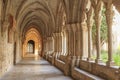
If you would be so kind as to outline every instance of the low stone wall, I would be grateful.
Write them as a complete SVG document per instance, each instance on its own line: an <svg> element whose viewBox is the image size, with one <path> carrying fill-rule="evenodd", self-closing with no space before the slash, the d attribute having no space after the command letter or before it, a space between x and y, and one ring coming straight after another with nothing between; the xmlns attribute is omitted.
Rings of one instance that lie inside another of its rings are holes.
<svg viewBox="0 0 120 80"><path fill-rule="evenodd" d="M79 67L80 65L80 69L82 69L86 71L91 72L92 66L92 62L89 62L81 60L80 63Z"/></svg>
<svg viewBox="0 0 120 80"><path fill-rule="evenodd" d="M102 77L107 80L120 80L119 77L119 76L116 72L119 70L116 68L108 67L103 65L93 64L92 65L92 73L101 77Z"/></svg>
<svg viewBox="0 0 120 80"><path fill-rule="evenodd" d="M60 55L59 59L64 62L65 62L66 58L66 56Z"/></svg>
<svg viewBox="0 0 120 80"><path fill-rule="evenodd" d="M81 59L80 64L80 69L81 69L90 73L101 77L107 80L119 80L119 75L115 72L118 72L118 69L117 68L109 67L103 64L97 64L92 62L82 61Z"/></svg>
<svg viewBox="0 0 120 80"><path fill-rule="evenodd" d="M48 60L51 64L52 62L52 58L54 58L50 55L48 56Z"/></svg>
<svg viewBox="0 0 120 80"><path fill-rule="evenodd" d="M64 72L65 64L66 63L58 59L55 59L55 66L59 68L60 70Z"/></svg>
<svg viewBox="0 0 120 80"><path fill-rule="evenodd" d="M70 75L76 80L120 80L120 73L119 69L111 67L107 67L106 65L101 64L97 64L94 62L89 62L84 60L80 60L79 65L79 67L76 67L75 65L76 63L75 58L68 57L68 59L66 56L66 58L62 56L60 56L59 59L57 59L55 58L54 64L52 65L54 65L58 68L66 74L64 75ZM52 63L51 60L52 62L52 58L54 57L50 57L48 58L49 62L50 62ZM65 59L65 63L64 61Z"/></svg>
<svg viewBox="0 0 120 80"><path fill-rule="evenodd" d="M89 73L85 71L78 68L73 68L72 71L72 77L76 80L106 80L99 77Z"/></svg>

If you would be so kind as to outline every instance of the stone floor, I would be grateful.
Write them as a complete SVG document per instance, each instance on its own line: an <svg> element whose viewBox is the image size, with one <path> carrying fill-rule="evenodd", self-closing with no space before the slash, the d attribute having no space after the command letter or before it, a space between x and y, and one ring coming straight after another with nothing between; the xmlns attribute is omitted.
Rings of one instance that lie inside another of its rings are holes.
<svg viewBox="0 0 120 80"><path fill-rule="evenodd" d="M64 75L61 71L56 68L43 59L37 60L29 59L25 59L23 60L19 63L12 69L7 73L5 73L7 74L3 76L0 80L73 80L72 78L65 76Z"/></svg>

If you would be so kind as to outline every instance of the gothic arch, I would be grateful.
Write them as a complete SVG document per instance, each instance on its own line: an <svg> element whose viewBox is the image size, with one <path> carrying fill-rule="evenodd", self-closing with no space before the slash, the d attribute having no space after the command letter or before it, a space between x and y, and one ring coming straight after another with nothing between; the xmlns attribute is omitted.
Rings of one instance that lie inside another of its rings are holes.
<svg viewBox="0 0 120 80"><path fill-rule="evenodd" d="M27 4L28 1L27 0L25 1L23 0L19 6L19 8L18 8L16 13L16 17L18 24L16 24L20 27L17 27L23 29L23 27L25 27L30 24L42 25L37 27L40 27L42 31L41 30L42 35L50 35L52 33L51 30L52 29L54 33L54 31L55 27L54 29L55 24L54 20L54 16L51 9L47 4L46 1L40 2L42 1L38 1L36 0L31 2ZM31 7L34 5L39 5L35 7ZM31 18L32 19L33 17L34 21L32 22ZM34 9L34 11L31 10ZM33 12L36 11L36 13ZM26 8L23 8L24 7Z"/></svg>
<svg viewBox="0 0 120 80"><path fill-rule="evenodd" d="M35 56L39 57L37 56L42 55L42 41L41 36L37 29L36 30L33 26L33 29L32 27L26 31L25 34L25 38L23 38L23 54L22 54L24 59L24 57L35 57L37 57ZM27 52L28 46L27 46L29 41L31 40L34 41L34 54L28 54Z"/></svg>

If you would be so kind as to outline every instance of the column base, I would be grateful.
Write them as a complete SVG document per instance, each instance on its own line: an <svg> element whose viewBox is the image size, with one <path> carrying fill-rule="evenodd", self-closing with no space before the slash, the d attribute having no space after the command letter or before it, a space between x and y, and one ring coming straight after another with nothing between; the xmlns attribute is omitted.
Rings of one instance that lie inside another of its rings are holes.
<svg viewBox="0 0 120 80"><path fill-rule="evenodd" d="M48 60L48 55L47 53L45 59Z"/></svg>
<svg viewBox="0 0 120 80"><path fill-rule="evenodd" d="M88 63L89 61L93 61L92 60L91 58L87 58Z"/></svg>
<svg viewBox="0 0 120 80"><path fill-rule="evenodd" d="M72 67L70 68L74 68L76 63L76 56L73 56L72 59L72 65L71 63Z"/></svg>
<svg viewBox="0 0 120 80"><path fill-rule="evenodd" d="M80 65L80 57L78 55L78 58L76 60L76 65L74 66L79 67Z"/></svg>
<svg viewBox="0 0 120 80"><path fill-rule="evenodd" d="M55 61L55 57L52 57L52 65L54 65Z"/></svg>
<svg viewBox="0 0 120 80"><path fill-rule="evenodd" d="M56 64L55 63L55 59L56 57L55 53L53 53L52 58L52 65Z"/></svg>
<svg viewBox="0 0 120 80"><path fill-rule="evenodd" d="M108 67L113 66L115 65L114 61L107 61L106 64Z"/></svg>
<svg viewBox="0 0 120 80"><path fill-rule="evenodd" d="M88 59L84 57L80 57L80 60L86 60Z"/></svg>
<svg viewBox="0 0 120 80"><path fill-rule="evenodd" d="M102 63L102 60L100 59L95 59L95 63L97 64Z"/></svg>
<svg viewBox="0 0 120 80"><path fill-rule="evenodd" d="M67 56L67 58L65 62L65 66L64 71L65 76L70 76L71 74L71 67L72 63L71 65L72 60L71 56Z"/></svg>

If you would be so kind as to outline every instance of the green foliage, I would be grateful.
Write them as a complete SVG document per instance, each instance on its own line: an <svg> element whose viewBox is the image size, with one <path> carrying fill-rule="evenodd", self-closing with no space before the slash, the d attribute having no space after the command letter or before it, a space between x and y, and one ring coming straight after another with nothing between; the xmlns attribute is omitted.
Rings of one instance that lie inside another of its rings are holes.
<svg viewBox="0 0 120 80"><path fill-rule="evenodd" d="M117 50L117 52L113 54L113 59L116 65L119 66L120 66L120 50Z"/></svg>
<svg viewBox="0 0 120 80"><path fill-rule="evenodd" d="M115 65L120 66L120 51L118 49L116 53L113 53L113 60L115 64ZM101 58L103 62L106 62L108 59L108 52L107 51L103 51L102 49L101 54Z"/></svg>
<svg viewBox="0 0 120 80"><path fill-rule="evenodd" d="M105 8L103 8L102 13L102 19L100 32L101 36L101 45L102 43L101 47L107 40L107 36L108 32L107 29L108 31L106 20L105 12Z"/></svg>
<svg viewBox="0 0 120 80"><path fill-rule="evenodd" d="M106 62L108 59L108 54L107 53L109 52L102 50L101 53L101 58L103 62Z"/></svg>
<svg viewBox="0 0 120 80"><path fill-rule="evenodd" d="M105 13L105 8L103 8L102 11L102 18L100 30L100 33L101 37L100 35L101 43L101 47L107 40L107 33L108 35L107 30L106 18ZM92 33L93 45L97 44L96 43L96 36L97 38L96 33L96 29L95 20L92 28Z"/></svg>

